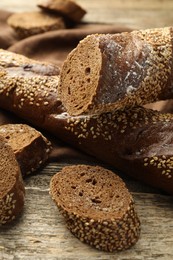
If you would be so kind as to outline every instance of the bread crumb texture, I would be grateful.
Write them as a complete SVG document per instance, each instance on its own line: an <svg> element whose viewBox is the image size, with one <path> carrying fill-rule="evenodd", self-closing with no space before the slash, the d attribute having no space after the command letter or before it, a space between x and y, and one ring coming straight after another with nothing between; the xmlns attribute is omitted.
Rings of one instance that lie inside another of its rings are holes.
<svg viewBox="0 0 173 260"><path fill-rule="evenodd" d="M84 242L98 249L112 252L127 249L136 243L139 237L140 231L140 222L134 207L134 203L131 195L122 180L114 173L108 170L98 166L80 165L76 165L72 166L66 166L51 179L50 188L50 192L53 199L66 220L67 226L72 233L83 242Z"/></svg>

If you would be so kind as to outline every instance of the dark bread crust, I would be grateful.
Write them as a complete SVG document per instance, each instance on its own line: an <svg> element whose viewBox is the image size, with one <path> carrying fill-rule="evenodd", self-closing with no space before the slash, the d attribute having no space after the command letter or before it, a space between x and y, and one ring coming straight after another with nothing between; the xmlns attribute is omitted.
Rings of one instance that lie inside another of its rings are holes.
<svg viewBox="0 0 173 260"><path fill-rule="evenodd" d="M65 27L64 21L63 21L62 17L55 16L41 12L23 12L21 13L15 13L10 16L7 21L7 22L16 32L19 36L21 38L23 38L31 36L37 34L60 29L64 29Z"/></svg>
<svg viewBox="0 0 173 260"><path fill-rule="evenodd" d="M60 14L71 20L75 22L79 22L83 17L86 13L86 10L85 10L74 1L68 0L48 0L44 1L40 1L39 5L37 6L48 12L52 12Z"/></svg>
<svg viewBox="0 0 173 260"><path fill-rule="evenodd" d="M172 84L173 80L173 57L172 53L173 39L173 31L171 27L167 28L161 28L144 30L127 33L123 33L112 35L90 35L80 42L78 46L69 54L63 66L60 78L59 91L60 97L68 113L71 115L89 114L113 111L115 109L137 105L141 105L163 99L173 98Z"/></svg>
<svg viewBox="0 0 173 260"><path fill-rule="evenodd" d="M1 153L0 159L1 163L0 164L0 225L2 225L10 222L16 218L21 212L23 208L24 204L24 200L25 190L19 166L15 158L15 156L11 147L6 143L5 139L1 136L0 137L0 155Z"/></svg>
<svg viewBox="0 0 173 260"><path fill-rule="evenodd" d="M4 137L9 145L11 146L18 162L20 166L21 172L23 176L24 177L29 174L35 171L39 168L44 165L48 158L51 150L51 144L46 137L43 136L40 132L33 128L27 125L23 124L6 124L0 126L0 135Z"/></svg>
<svg viewBox="0 0 173 260"><path fill-rule="evenodd" d="M98 115L88 116L80 116L72 117L65 113L58 116L56 115L50 115L45 125L45 127L60 138L74 146L103 161L108 163L117 169L131 176L148 184L161 189L173 195L173 177L172 173L173 165L173 154L172 150L173 140L173 114L162 114L162 113L141 107L134 107L128 110L119 110L115 112Z"/></svg>
<svg viewBox="0 0 173 260"><path fill-rule="evenodd" d="M4 68L9 69L12 74L11 76L23 76L27 77L36 75L49 76L55 76L59 75L60 71L59 67L54 64L53 64L46 62L41 62L31 59L28 58L22 55L13 53L14 52L5 51L4 49L0 49L0 66Z"/></svg>
<svg viewBox="0 0 173 260"><path fill-rule="evenodd" d="M122 180L114 173L101 167L84 165L77 165L65 167L51 179L50 188L50 194L61 212L64 216L68 227L72 233L82 241L91 245L98 249L107 251L124 250L134 245L138 240L140 232L140 222L134 207L133 199Z"/></svg>
<svg viewBox="0 0 173 260"><path fill-rule="evenodd" d="M0 106L16 114L38 126L49 131L59 138L79 149L94 156L139 180L161 189L173 195L173 177L172 173L173 165L173 153L172 149L173 139L173 115L169 114L165 114L138 106L130 109L120 109L110 113L106 113L95 115L86 115L73 117L68 115L58 98L57 89L58 76L42 76L32 75L33 83L37 78L38 82L38 86L42 85L43 89L38 87L34 95L33 105L29 101L30 95L25 96L22 90L27 79L26 75L21 76L22 81L18 80L12 76L10 71L4 68L0 71L5 71L5 78L3 73L1 76L0 93ZM44 105L36 106L40 96L43 98L42 103L48 102L50 107L46 110ZM14 83L13 90L9 92L10 85L9 82ZM28 93L32 92L32 80L30 80L31 85L28 89ZM21 91L20 96L16 100L16 91ZM41 96L45 87L48 95ZM22 106L18 106L23 98L26 99ZM47 84L42 84L45 78ZM50 86L50 90L45 86Z"/></svg>

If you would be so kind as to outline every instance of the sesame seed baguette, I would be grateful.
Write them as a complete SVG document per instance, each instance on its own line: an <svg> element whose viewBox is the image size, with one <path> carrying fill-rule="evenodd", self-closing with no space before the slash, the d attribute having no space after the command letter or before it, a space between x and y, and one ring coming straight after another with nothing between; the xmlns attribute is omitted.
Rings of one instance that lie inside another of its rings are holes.
<svg viewBox="0 0 173 260"><path fill-rule="evenodd" d="M81 41L78 45L68 56L61 71L59 89L59 94L63 104L70 115L91 114L95 113L108 112L121 107L127 107L137 105L141 105L158 100L172 98L173 96L172 86L173 82L173 57L172 53L173 39L173 30L170 26L165 28L160 28L127 32L112 35L110 34L96 34L90 35Z"/></svg>
<svg viewBox="0 0 173 260"><path fill-rule="evenodd" d="M42 166L43 166L48 159L50 151L51 151L51 144L46 137L45 137L38 131L32 127L28 125L24 124L5 124L0 126L0 135L4 137L9 145L11 146L18 162L21 170L22 176L24 177L29 174L35 171Z"/></svg>
<svg viewBox="0 0 173 260"><path fill-rule="evenodd" d="M45 123L45 127L51 131L55 135L75 147L113 166L118 170L134 178L168 193L173 195L173 114L163 114L157 111L144 108L144 107L137 106L130 109L124 109L98 115L78 116L73 117L68 115L67 113L49 115Z"/></svg>
<svg viewBox="0 0 173 260"><path fill-rule="evenodd" d="M55 30L63 29L65 28L65 24L62 17L55 16L50 14L46 14L45 12L39 12L35 11L37 12L29 12L15 13L9 16L7 22L16 32L20 38L23 38L31 36L37 34Z"/></svg>
<svg viewBox="0 0 173 260"><path fill-rule="evenodd" d="M46 62L42 62L31 59L28 58L23 55L18 54L2 49L0 49L0 66L7 69L7 72L9 69L9 74L11 71L12 76L31 76L35 75L50 76L55 76L59 75L60 71L59 67L57 65L50 63Z"/></svg>
<svg viewBox="0 0 173 260"><path fill-rule="evenodd" d="M37 6L46 11L46 12L57 13L75 22L79 22L83 17L86 13L86 10L85 10L79 5L74 1L68 0L43 0L39 2Z"/></svg>
<svg viewBox="0 0 173 260"><path fill-rule="evenodd" d="M62 170L52 177L50 184L50 193L52 197L65 219L67 226L72 233L83 242L84 242L100 250L109 251L118 251L130 248L132 246L138 241L140 233L140 222L134 207L134 203L131 195L127 189L124 182L114 173L101 167L85 165L66 166Z"/></svg>
<svg viewBox="0 0 173 260"><path fill-rule="evenodd" d="M111 165L135 178L167 192L173 195L173 153L172 149L173 139L173 115L169 114L165 114L138 106L128 109L118 109L113 112L93 115L71 116L66 112L57 94L58 80L58 76L40 76L38 72L33 73L23 74L19 69L19 73L14 75L13 70L2 67L0 78L0 107L10 111L30 122L34 125L47 130L59 138L79 149ZM15 58L17 54L10 54Z"/></svg>
<svg viewBox="0 0 173 260"><path fill-rule="evenodd" d="M2 225L10 222L16 218L21 212L23 208L24 202L25 189L21 175L20 169L12 149L6 142L4 138L0 135L0 225Z"/></svg>

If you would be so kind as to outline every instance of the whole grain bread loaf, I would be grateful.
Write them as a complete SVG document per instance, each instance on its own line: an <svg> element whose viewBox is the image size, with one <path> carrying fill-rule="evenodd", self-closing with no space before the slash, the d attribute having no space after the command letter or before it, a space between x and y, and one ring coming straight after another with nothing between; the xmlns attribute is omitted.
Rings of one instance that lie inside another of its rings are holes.
<svg viewBox="0 0 173 260"><path fill-rule="evenodd" d="M68 0L43 0L38 3L38 7L39 7L47 12L56 13L57 13L75 22L79 22L83 17L86 13L86 10L85 10L78 4L74 1Z"/></svg>
<svg viewBox="0 0 173 260"><path fill-rule="evenodd" d="M173 58L172 54L173 38L173 30L171 26L166 28L160 28L121 33L119 34L106 34L90 35L80 42L76 48L69 54L62 68L59 87L59 94L63 104L70 115L89 114L113 111L115 109L137 105L141 105L162 99L173 98L172 86L173 82Z"/></svg>
<svg viewBox="0 0 173 260"><path fill-rule="evenodd" d="M0 135L4 137L9 145L11 146L18 162L23 176L24 177L29 174L35 171L39 168L44 165L48 158L51 150L51 144L46 137L43 136L40 132L26 124L6 124L0 126Z"/></svg>
<svg viewBox="0 0 173 260"><path fill-rule="evenodd" d="M98 115L80 116L73 117L65 113L57 115L53 114L48 116L48 118L44 126L52 132L52 133L73 146L113 166L121 172L131 176L134 178L165 191L168 193L173 194L173 152L172 148L173 144L173 114L163 114L159 112L137 106L127 110L124 109Z"/></svg>
<svg viewBox="0 0 173 260"><path fill-rule="evenodd" d="M20 72L14 75L14 65L5 66L5 58L10 56L10 53L0 50L0 57L3 57L3 63L0 59L0 82L0 107L10 111L30 122L35 125L47 130L62 140L87 153L113 166L117 169L135 178L165 191L173 195L173 152L172 148L173 144L173 114L165 114L138 106L127 109L123 108L107 113L91 115L71 116L67 113L60 100L57 90L59 76L54 76L40 75L39 70L31 72L29 66L27 73L22 74L22 65L18 64L16 70ZM19 56L16 54L11 54L13 60Z"/></svg>
<svg viewBox="0 0 173 260"><path fill-rule="evenodd" d="M66 166L51 179L50 188L50 192L52 197L62 214L64 215L67 226L74 235L82 241L101 250L111 251L127 249L136 243L139 237L140 231L140 222L134 207L133 199L126 187L124 182L114 173L108 170L98 166L80 165Z"/></svg>
<svg viewBox="0 0 173 260"><path fill-rule="evenodd" d="M23 208L24 202L25 189L21 175L20 169L12 149L6 142L4 138L0 135L0 225L8 223L16 218L21 212Z"/></svg>
<svg viewBox="0 0 173 260"><path fill-rule="evenodd" d="M42 12L40 12L34 11L36 12L29 12L15 13L8 17L7 23L16 31L20 38L23 38L31 36L37 34L60 29L64 29L65 28L65 24L62 17L56 15L56 16Z"/></svg>

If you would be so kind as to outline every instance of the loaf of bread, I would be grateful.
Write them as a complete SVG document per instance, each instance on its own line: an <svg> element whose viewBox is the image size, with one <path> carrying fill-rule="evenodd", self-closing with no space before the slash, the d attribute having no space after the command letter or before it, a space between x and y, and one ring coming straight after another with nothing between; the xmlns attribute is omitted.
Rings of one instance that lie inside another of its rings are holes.
<svg viewBox="0 0 173 260"><path fill-rule="evenodd" d="M40 132L26 124L6 124L0 126L0 136L3 136L6 140L7 142L12 148L20 167L23 177L35 171L42 166L47 160L49 156L49 154L51 150L51 144Z"/></svg>
<svg viewBox="0 0 173 260"><path fill-rule="evenodd" d="M165 114L138 106L127 109L119 109L112 112L92 115L70 116L66 111L58 97L57 89L59 76L48 76L40 75L39 71L31 72L28 65L28 70L26 74L22 74L23 70L21 65L14 66L10 65L6 66L5 63L6 52L1 49L0 54L3 59L3 64L0 60L0 65L5 64L0 69L0 107L10 111L30 122L35 125L47 130L62 140L87 153L94 156L104 162L108 163L117 169L135 178L167 192L173 195L173 114ZM11 54L14 60L17 54ZM20 73L14 75L14 69Z"/></svg>
<svg viewBox="0 0 173 260"><path fill-rule="evenodd" d="M133 199L122 180L114 173L102 167L83 165L66 166L51 179L50 188L50 192L53 199L57 205L60 211L64 216L69 230L78 238L82 241L101 250L108 251L124 250L130 247L136 243L139 237L140 231L140 222L134 207Z"/></svg>
<svg viewBox="0 0 173 260"><path fill-rule="evenodd" d="M50 113L58 113L58 107L62 105L56 94L59 80L59 69L56 65L52 65L48 63L43 63L34 61L23 56L6 51L0 49L0 80L1 78L0 87L0 106L5 109L10 110L13 112L18 111L18 115L25 118L28 121L35 124L36 121L38 126L43 124L46 116Z"/></svg>
<svg viewBox="0 0 173 260"><path fill-rule="evenodd" d="M64 29L65 28L65 24L62 18L62 17L56 15L56 16L42 12L24 12L20 13L15 13L10 16L7 21L7 22L16 32L18 34L20 38L23 38L31 36L37 34L60 29Z"/></svg>
<svg viewBox="0 0 173 260"><path fill-rule="evenodd" d="M62 68L59 87L59 94L63 104L70 115L90 114L113 111L115 109L137 105L141 105L162 99L173 98L173 93L172 89L173 79L172 75L173 67L172 44L173 28L159 28L129 32L111 35L112 34L100 35L90 35L80 42L78 46L69 54Z"/></svg>
<svg viewBox="0 0 173 260"><path fill-rule="evenodd" d="M68 0L43 0L38 3L38 7L39 7L47 12L50 12L57 13L75 22L79 22L83 17L86 13L86 11L79 5L74 1Z"/></svg>
<svg viewBox="0 0 173 260"><path fill-rule="evenodd" d="M0 136L0 225L8 223L16 218L21 212L23 208L25 191L23 181L21 175L20 169L12 149L6 142L4 138Z"/></svg>
<svg viewBox="0 0 173 260"><path fill-rule="evenodd" d="M13 53L14 52L5 51L4 49L0 49L0 67L1 67L5 68L11 72L11 78L12 76L20 77L25 76L26 78L28 77L40 75L45 76L56 76L60 74L60 70L58 66L57 65L45 62L41 62L31 59L28 58L22 55Z"/></svg>

